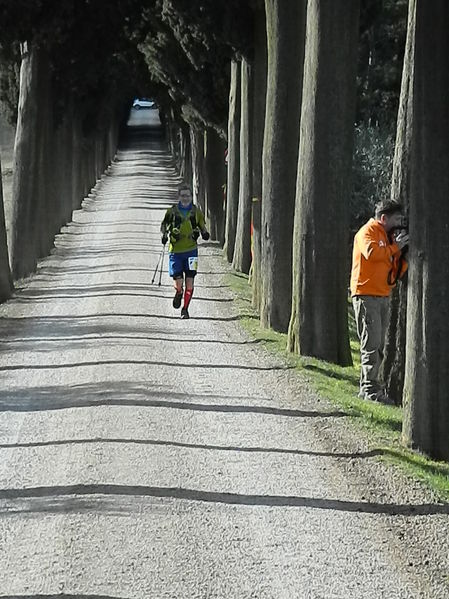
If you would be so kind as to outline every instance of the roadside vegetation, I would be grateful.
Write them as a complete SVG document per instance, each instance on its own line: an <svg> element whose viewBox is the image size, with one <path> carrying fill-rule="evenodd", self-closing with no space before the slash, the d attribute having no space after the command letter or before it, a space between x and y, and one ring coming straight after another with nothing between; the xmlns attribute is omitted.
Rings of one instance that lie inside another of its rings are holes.
<svg viewBox="0 0 449 599"><path fill-rule="evenodd" d="M449 464L432 460L421 454L405 448L401 445L402 411L401 406L389 406L378 403L361 400L357 397L360 361L359 346L351 305L348 301L349 317L350 341L353 365L345 367L310 357L299 356L287 351L287 334L262 327L256 311L252 306L252 295L248 275L233 271L226 280L234 295L242 326L269 351L283 358L290 365L294 366L308 381L311 386L319 395L328 400L348 414L351 420L359 429L361 434L368 435L373 449L378 452L382 459L395 463L408 475L418 480L434 491L442 501L449 501Z"/></svg>

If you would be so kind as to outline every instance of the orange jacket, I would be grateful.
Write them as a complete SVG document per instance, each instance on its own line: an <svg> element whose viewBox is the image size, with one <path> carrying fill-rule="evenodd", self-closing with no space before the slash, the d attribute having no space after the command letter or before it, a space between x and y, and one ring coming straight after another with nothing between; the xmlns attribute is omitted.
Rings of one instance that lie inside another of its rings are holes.
<svg viewBox="0 0 449 599"><path fill-rule="evenodd" d="M380 222L372 218L356 233L354 240L351 279L351 295L389 296L394 285L390 283L395 280L399 267L400 249L395 242L391 243L384 228ZM407 263L403 259L400 276L404 274L407 269Z"/></svg>

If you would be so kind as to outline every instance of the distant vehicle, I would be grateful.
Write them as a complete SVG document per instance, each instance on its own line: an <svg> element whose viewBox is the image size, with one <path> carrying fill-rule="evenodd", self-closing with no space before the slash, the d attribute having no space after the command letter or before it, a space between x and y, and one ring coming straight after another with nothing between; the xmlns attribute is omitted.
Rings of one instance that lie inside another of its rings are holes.
<svg viewBox="0 0 449 599"><path fill-rule="evenodd" d="M133 107L135 110L146 109L151 109L156 108L156 104L154 101L147 98L136 98L133 102Z"/></svg>

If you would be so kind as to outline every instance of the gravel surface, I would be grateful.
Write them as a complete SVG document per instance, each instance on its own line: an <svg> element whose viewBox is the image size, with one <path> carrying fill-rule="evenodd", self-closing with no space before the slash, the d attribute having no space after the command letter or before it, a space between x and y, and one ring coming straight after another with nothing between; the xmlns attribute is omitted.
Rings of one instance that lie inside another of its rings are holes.
<svg viewBox="0 0 449 599"><path fill-rule="evenodd" d="M382 463L340 411L315 395L296 372L266 352L241 329L231 292L222 281L227 268L215 243L201 243L199 273L189 321L181 320L171 304L173 290L165 266L161 286L150 284L161 247L158 230L165 208L173 199L178 178L165 148L155 137L142 142L141 130L135 127L110 168L56 240L55 250L8 303L0 307L0 596L147 599L268 599L449 598L449 509L420 486ZM132 125L148 124L148 110L133 116Z"/></svg>

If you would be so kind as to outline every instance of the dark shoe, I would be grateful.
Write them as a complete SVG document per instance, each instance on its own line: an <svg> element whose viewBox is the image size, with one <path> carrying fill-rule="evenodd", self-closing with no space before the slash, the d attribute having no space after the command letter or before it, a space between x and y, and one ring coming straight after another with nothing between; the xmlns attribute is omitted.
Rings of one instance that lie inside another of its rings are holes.
<svg viewBox="0 0 449 599"><path fill-rule="evenodd" d="M173 306L175 309L179 309L181 305L183 294L182 290L181 292L177 293L176 293L173 299Z"/></svg>
<svg viewBox="0 0 449 599"><path fill-rule="evenodd" d="M190 318L189 313L187 309L188 308L183 307L181 311L181 318L184 319L188 319Z"/></svg>

